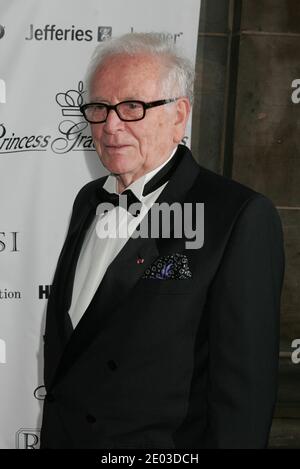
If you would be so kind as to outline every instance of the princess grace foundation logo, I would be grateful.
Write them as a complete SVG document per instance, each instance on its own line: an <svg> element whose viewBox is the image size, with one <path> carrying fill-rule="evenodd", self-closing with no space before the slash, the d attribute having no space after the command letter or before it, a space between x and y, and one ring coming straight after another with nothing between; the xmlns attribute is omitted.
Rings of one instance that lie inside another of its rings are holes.
<svg viewBox="0 0 300 469"><path fill-rule="evenodd" d="M51 146L52 151L57 154L63 154L72 151L95 151L94 145L91 136L84 132L90 127L80 111L80 107L83 103L83 96L85 92L83 88L83 82L79 81L77 90L71 89L66 92L58 93L55 98L57 104L59 105L63 119L58 126L61 137L56 138L52 141Z"/></svg>
<svg viewBox="0 0 300 469"><path fill-rule="evenodd" d="M4 122L0 124L0 155L6 155L15 153L52 151L52 153L59 155L64 155L74 151L95 151L94 145L89 130L89 125L85 120L80 111L80 107L83 102L84 89L82 81L78 81L77 89L70 89L64 92L58 92L54 98L60 112L60 119L55 135L45 134L43 132L31 133L27 135L20 135L14 130L8 129ZM5 100L5 83L0 79L0 99Z"/></svg>
<svg viewBox="0 0 300 469"><path fill-rule="evenodd" d="M9 129L4 123L0 123L0 156L18 153L39 152L51 151L53 155L65 155L71 152L77 151L84 152L95 152L94 144L90 132L89 124L84 118L79 108L83 104L85 92L83 82L79 81L77 87L56 94L54 99L59 111L59 121L55 135L40 132L30 133L26 135L20 135L14 130ZM0 101L5 102L5 85L4 81L0 79ZM184 136L182 140L182 144L186 145L188 141L188 136Z"/></svg>

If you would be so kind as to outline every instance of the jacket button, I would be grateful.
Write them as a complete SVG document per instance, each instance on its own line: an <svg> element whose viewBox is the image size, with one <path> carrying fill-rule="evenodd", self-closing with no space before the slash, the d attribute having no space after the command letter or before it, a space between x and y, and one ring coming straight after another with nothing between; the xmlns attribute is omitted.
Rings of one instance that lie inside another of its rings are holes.
<svg viewBox="0 0 300 469"><path fill-rule="evenodd" d="M97 419L95 418L96 417L90 414L89 413L86 417L87 422L92 424L95 423L96 423Z"/></svg>
<svg viewBox="0 0 300 469"><path fill-rule="evenodd" d="M54 402L56 399L53 393L48 393L46 396L46 400L49 402Z"/></svg>
<svg viewBox="0 0 300 469"><path fill-rule="evenodd" d="M113 371L117 369L118 366L114 360L109 360L107 363L108 367L112 370L113 370Z"/></svg>

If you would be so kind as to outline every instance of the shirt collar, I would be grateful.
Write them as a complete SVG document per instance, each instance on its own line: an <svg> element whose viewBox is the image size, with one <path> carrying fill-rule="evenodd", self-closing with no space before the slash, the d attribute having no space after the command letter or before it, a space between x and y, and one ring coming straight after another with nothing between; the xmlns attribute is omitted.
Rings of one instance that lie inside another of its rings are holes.
<svg viewBox="0 0 300 469"><path fill-rule="evenodd" d="M174 155L177 149L177 145L172 152L169 158L165 161L162 164L139 178L125 189L131 189L132 191L141 202L143 197L142 195L145 184L161 169L165 166ZM111 173L108 177L103 186L104 189L111 193L117 193L117 179L115 175Z"/></svg>

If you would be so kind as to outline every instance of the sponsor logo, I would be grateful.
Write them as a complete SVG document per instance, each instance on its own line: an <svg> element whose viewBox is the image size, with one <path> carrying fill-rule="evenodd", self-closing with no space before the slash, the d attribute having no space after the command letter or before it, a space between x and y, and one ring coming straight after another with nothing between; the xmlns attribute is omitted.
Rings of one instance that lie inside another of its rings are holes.
<svg viewBox="0 0 300 469"><path fill-rule="evenodd" d="M182 37L184 33L182 32L178 32L174 33L168 32L167 33L157 32L156 35L171 42L174 42L175 45L178 40L178 39ZM135 31L133 27L131 27L130 30L131 33L134 33Z"/></svg>
<svg viewBox="0 0 300 469"><path fill-rule="evenodd" d="M89 29L81 29L72 24L70 27L64 28L60 27L55 24L46 24L45 26L37 27L33 24L30 24L25 40L30 41L34 40L37 41L65 41L88 42L95 41L102 42L106 40L112 36L112 26L98 26L95 30Z"/></svg>
<svg viewBox="0 0 300 469"><path fill-rule="evenodd" d="M2 79L0 79L0 103L6 103L6 85L4 80Z"/></svg>
<svg viewBox="0 0 300 469"><path fill-rule="evenodd" d="M10 291L6 289L8 288L3 288L5 289L0 289L0 300L22 299L21 298L21 292L19 291Z"/></svg>
<svg viewBox="0 0 300 469"><path fill-rule="evenodd" d="M4 36L5 34L5 27L2 25L0 25L0 38L1 40Z"/></svg>
<svg viewBox="0 0 300 469"><path fill-rule="evenodd" d="M46 151L50 149L54 154L61 155L67 154L72 151L79 151L83 152L95 151L94 144L90 132L89 125L80 111L80 106L83 105L85 92L83 82L79 81L76 89L72 88L63 92L58 92L55 96L55 101L59 108L61 113L61 119L58 125L58 135L54 136L49 134L45 136L41 133L37 135L33 135L19 136L14 132L9 133L4 123L0 124L0 155L6 155L11 153L36 152ZM186 135L181 142L186 145L188 140ZM1 239L0 241L0 253L1 251Z"/></svg>
<svg viewBox="0 0 300 469"><path fill-rule="evenodd" d="M18 240L19 242L19 240L18 236L19 232L0 232L0 253L3 252L8 249L11 252L19 252L18 246L19 248Z"/></svg>
<svg viewBox="0 0 300 469"><path fill-rule="evenodd" d="M51 285L39 285L39 291L38 298L41 299L47 299L49 298Z"/></svg>
<svg viewBox="0 0 300 469"><path fill-rule="evenodd" d="M0 364L6 364L6 342L2 339L0 339Z"/></svg>
<svg viewBox="0 0 300 469"><path fill-rule="evenodd" d="M99 26L97 32L97 38L98 42L102 42L108 39L112 36L112 27L108 26Z"/></svg>
<svg viewBox="0 0 300 469"><path fill-rule="evenodd" d="M15 132L13 132L9 135L6 128L4 124L0 124L0 154L5 154L22 152L35 151L46 151L48 145L51 138L51 135L44 136L42 135L16 136Z"/></svg>
<svg viewBox="0 0 300 469"><path fill-rule="evenodd" d="M26 33L25 38L26 41L60 41L91 42L93 41L102 42L112 37L112 26L99 26L92 29L83 29L74 25L67 27L61 27L55 24L38 25L30 24ZM164 33L159 32L156 34L175 43L183 36L184 32ZM130 27L130 31L131 33L135 32L134 27Z"/></svg>
<svg viewBox="0 0 300 469"><path fill-rule="evenodd" d="M83 101L83 96L85 92L83 88L83 82L79 81L77 89L70 89L65 92L56 93L55 100L60 109L61 113L63 119L58 123L58 136L46 135L38 134L40 135L18 136L13 132L9 134L4 124L0 124L0 155L14 153L39 151L46 151L50 148L54 154L65 154L71 151L95 151L93 142L89 130L89 125L85 120L82 115L79 108ZM0 245L0 253L1 251L1 243Z"/></svg>
<svg viewBox="0 0 300 469"><path fill-rule="evenodd" d="M16 449L37 449L39 448L40 436L40 429L22 428L21 427L16 434Z"/></svg>
<svg viewBox="0 0 300 469"><path fill-rule="evenodd" d="M94 145L90 134L84 132L89 129L89 125L85 120L82 115L79 108L83 103L83 96L85 92L83 88L83 82L79 81L77 90L71 89L63 93L58 93L55 98L57 103L60 107L62 115L64 118L59 124L58 129L61 135L61 136L54 139L51 144L52 151L57 154L64 154L70 152L71 150L76 151L95 151ZM79 122L73 119L77 117L80 118Z"/></svg>

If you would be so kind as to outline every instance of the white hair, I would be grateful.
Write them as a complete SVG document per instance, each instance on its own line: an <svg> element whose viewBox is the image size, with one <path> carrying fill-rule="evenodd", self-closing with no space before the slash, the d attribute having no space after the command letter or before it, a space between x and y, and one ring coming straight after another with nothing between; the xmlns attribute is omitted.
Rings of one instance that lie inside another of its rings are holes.
<svg viewBox="0 0 300 469"><path fill-rule="evenodd" d="M93 54L87 73L87 80L88 92L90 91L90 87L94 74L104 61L116 55L127 55L131 56L138 55L149 55L157 58L161 61L162 67L166 72L164 73L161 85L164 93L171 94L175 92L180 96L186 96L192 105L193 100L194 68L192 64L179 50L169 38L169 35L162 33L129 33L118 37L106 40L97 46ZM171 96L164 96L168 98Z"/></svg>

